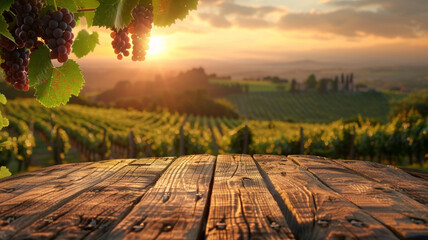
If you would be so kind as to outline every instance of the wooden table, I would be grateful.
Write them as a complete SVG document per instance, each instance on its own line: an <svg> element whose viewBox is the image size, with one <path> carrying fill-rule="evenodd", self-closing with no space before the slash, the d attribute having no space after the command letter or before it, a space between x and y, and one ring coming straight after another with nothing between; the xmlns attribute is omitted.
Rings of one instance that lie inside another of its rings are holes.
<svg viewBox="0 0 428 240"><path fill-rule="evenodd" d="M0 239L225 239L428 239L428 174L421 172L408 173L397 168L370 162L358 161L335 161L315 156L227 155L214 156L208 155L196 155L177 158L155 158L118 160L53 166L36 171L16 175L0 180Z"/></svg>

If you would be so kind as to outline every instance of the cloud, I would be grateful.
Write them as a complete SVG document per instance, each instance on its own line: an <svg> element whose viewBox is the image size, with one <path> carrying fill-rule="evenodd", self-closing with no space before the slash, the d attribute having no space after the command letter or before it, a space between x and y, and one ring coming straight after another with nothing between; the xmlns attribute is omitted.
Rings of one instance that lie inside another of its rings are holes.
<svg viewBox="0 0 428 240"><path fill-rule="evenodd" d="M254 6L237 4L232 0L203 0L200 4L202 9L199 14L200 19L209 23L214 27L225 28L236 26L244 28L258 28L271 27L272 21L268 19L272 15L281 13L281 15L285 13L284 7L274 6Z"/></svg>
<svg viewBox="0 0 428 240"><path fill-rule="evenodd" d="M370 35L388 38L416 38L425 37L428 32L428 0L321 0L320 2L327 10L320 11L315 10L299 12L286 12L286 6L273 5L271 6L258 6L238 4L233 0L202 0L200 5L205 6L206 11L199 14L200 19L208 22L214 27L225 28L235 26L243 28L273 28L285 30L300 30L324 33L330 33L347 37L357 37Z"/></svg>
<svg viewBox="0 0 428 240"><path fill-rule="evenodd" d="M227 28L232 26L232 25L224 16L215 14L200 13L199 15L200 19L205 21L209 22L212 26L220 28Z"/></svg>
<svg viewBox="0 0 428 240"><path fill-rule="evenodd" d="M424 36L428 31L428 1L424 0L355 0L351 1L337 0L331 0L324 3L335 8L332 10L323 12L303 13L291 13L283 16L278 25L283 29L301 29L332 33L349 37L353 37L363 35L371 35L389 38L401 37L404 38L416 38Z"/></svg>

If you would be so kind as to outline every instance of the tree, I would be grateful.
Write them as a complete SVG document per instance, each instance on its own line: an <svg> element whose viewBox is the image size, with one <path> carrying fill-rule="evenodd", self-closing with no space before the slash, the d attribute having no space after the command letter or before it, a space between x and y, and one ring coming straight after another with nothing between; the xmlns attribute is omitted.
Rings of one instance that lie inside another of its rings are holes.
<svg viewBox="0 0 428 240"><path fill-rule="evenodd" d="M298 92L298 88L297 84L298 86L296 79L293 78L291 82L290 92L294 93Z"/></svg>
<svg viewBox="0 0 428 240"><path fill-rule="evenodd" d="M333 90L334 92L338 92L339 90L339 77L337 76L335 76L335 78L333 82Z"/></svg>
<svg viewBox="0 0 428 240"><path fill-rule="evenodd" d="M322 93L326 93L327 91L328 85L331 81L331 79L328 79L325 78L321 79L318 83L318 89L317 87L318 92Z"/></svg>
<svg viewBox="0 0 428 240"><path fill-rule="evenodd" d="M316 88L317 84L317 82L316 78L314 74L311 74L307 79L305 82L306 86L306 88L311 89L312 89Z"/></svg>

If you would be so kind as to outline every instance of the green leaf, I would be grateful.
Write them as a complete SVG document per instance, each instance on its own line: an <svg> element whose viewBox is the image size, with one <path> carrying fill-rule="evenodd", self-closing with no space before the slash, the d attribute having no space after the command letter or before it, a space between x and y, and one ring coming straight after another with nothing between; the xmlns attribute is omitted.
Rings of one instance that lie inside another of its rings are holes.
<svg viewBox="0 0 428 240"><path fill-rule="evenodd" d="M0 3L0 13L3 13L3 11L9 10L13 2L13 0L1 0Z"/></svg>
<svg viewBox="0 0 428 240"><path fill-rule="evenodd" d="M71 95L78 95L84 83L83 75L81 74L81 70L76 62L72 60L68 60L63 66L56 68L53 66L49 57L49 49L44 45L38 48L30 55L29 74L29 78L30 86L35 86L37 100L45 106L48 107L55 107L67 103Z"/></svg>
<svg viewBox="0 0 428 240"><path fill-rule="evenodd" d="M12 175L8 168L4 166L1 166L0 169L0 179L3 178L7 177Z"/></svg>
<svg viewBox="0 0 428 240"><path fill-rule="evenodd" d="M79 58L83 57L87 55L91 52L93 52L97 44L99 44L99 36L97 32L93 32L92 34L89 34L89 32L85 30L81 30L78 34L72 46L72 52Z"/></svg>
<svg viewBox="0 0 428 240"><path fill-rule="evenodd" d="M28 67L29 69L28 74L29 72L29 84L31 87L37 85L43 84L46 81L51 78L54 66L52 64L49 53L49 49L44 45L43 46L39 46L36 50L31 53L30 58L30 62Z"/></svg>
<svg viewBox="0 0 428 240"><path fill-rule="evenodd" d="M99 0L100 4L95 13L94 21L94 25L96 26L110 28L114 27L120 29L124 27L129 25L133 18L131 13L133 9L138 5L139 0Z"/></svg>
<svg viewBox="0 0 428 240"><path fill-rule="evenodd" d="M157 26L168 26L174 23L178 19L183 20L188 14L190 10L197 10L198 0L153 0L152 2L154 10L153 9L154 17L154 24Z"/></svg>
<svg viewBox="0 0 428 240"><path fill-rule="evenodd" d="M0 93L0 103L2 104L6 104L7 103L7 99L6 99L5 95L4 95Z"/></svg>
<svg viewBox="0 0 428 240"><path fill-rule="evenodd" d="M70 11L74 13L78 12L77 11L77 6L75 2L75 0L56 0L57 7L66 8ZM54 6L54 0L47 0L49 6Z"/></svg>
<svg viewBox="0 0 428 240"><path fill-rule="evenodd" d="M101 4L97 1L99 0L75 0L76 3L79 9L96 9ZM93 23L94 15L95 17L95 12L91 11L86 11L88 12L83 12L84 16L85 16L88 27L88 28L92 27Z"/></svg>
<svg viewBox="0 0 428 240"><path fill-rule="evenodd" d="M12 35L9 31L8 29L8 25L5 19L4 19L3 15L0 15L0 34L1 34L12 41L15 42L15 40Z"/></svg>
<svg viewBox="0 0 428 240"><path fill-rule="evenodd" d="M55 107L67 103L72 95L78 96L83 86L84 80L81 70L76 62L72 60L68 60L64 65L58 68L53 68L52 75L50 79L46 79L43 83L35 86L37 100L46 107Z"/></svg>

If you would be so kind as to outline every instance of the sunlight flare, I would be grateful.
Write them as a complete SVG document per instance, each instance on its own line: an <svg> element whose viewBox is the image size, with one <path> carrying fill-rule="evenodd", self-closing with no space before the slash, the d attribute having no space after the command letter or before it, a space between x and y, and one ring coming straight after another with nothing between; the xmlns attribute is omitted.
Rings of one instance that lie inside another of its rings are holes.
<svg viewBox="0 0 428 240"><path fill-rule="evenodd" d="M161 36L152 36L151 38L150 36L149 49L147 52L148 55L159 55L163 53L167 50L166 48L165 37Z"/></svg>

